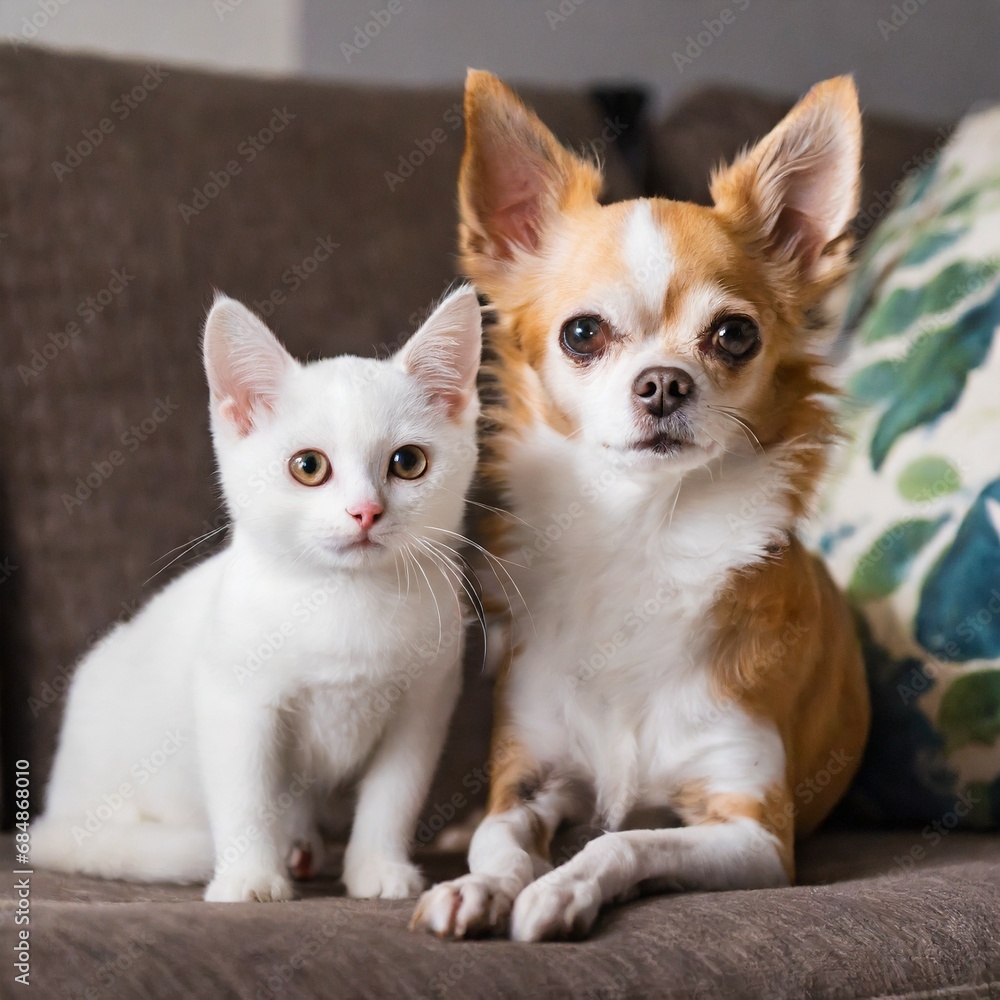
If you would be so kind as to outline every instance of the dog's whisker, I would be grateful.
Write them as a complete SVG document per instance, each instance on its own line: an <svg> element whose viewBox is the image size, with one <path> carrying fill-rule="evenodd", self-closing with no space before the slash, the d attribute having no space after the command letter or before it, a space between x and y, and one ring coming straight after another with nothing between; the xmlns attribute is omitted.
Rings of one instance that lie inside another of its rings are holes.
<svg viewBox="0 0 1000 1000"><path fill-rule="evenodd" d="M749 424L726 408L717 406L709 405L709 409L717 412L721 416L734 422L741 428L749 443L754 446L759 450L759 454L764 454L765 450L761 443Z"/></svg>

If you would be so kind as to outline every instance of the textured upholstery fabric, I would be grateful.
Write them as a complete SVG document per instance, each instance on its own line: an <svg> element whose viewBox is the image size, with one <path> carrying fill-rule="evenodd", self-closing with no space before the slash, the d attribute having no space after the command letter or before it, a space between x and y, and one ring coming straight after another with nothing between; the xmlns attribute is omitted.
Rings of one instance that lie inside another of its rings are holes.
<svg viewBox="0 0 1000 1000"><path fill-rule="evenodd" d="M604 1000L737 997L797 1000L805 998L920 997L1000 998L1000 879L995 838L953 833L904 871L914 846L928 843L917 834L857 834L819 835L801 852L801 885L791 889L661 896L606 910L588 941L524 945L503 941L445 942L406 930L413 903L358 901L333 896L339 889L330 879L308 886L303 900L286 904L204 904L195 888L144 887L35 873L32 898L32 996L93 996L121 1000L190 997L454 998L490 997ZM422 859L429 874L441 878L461 871L461 857L425 854ZM9 837L0 841L0 856L10 857ZM2 905L10 928L9 899Z"/></svg>

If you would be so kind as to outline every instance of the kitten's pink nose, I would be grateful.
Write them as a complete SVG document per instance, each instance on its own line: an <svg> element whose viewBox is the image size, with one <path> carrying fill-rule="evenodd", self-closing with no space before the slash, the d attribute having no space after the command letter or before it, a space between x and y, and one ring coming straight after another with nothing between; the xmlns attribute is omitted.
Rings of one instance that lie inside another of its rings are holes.
<svg viewBox="0 0 1000 1000"><path fill-rule="evenodd" d="M363 501L347 508L347 512L358 524L365 531L369 531L384 511L384 507L374 501Z"/></svg>

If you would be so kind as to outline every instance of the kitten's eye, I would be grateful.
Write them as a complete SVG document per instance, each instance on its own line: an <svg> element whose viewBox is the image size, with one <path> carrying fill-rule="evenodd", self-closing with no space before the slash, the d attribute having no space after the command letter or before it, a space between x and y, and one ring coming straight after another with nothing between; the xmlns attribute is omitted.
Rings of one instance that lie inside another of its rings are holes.
<svg viewBox="0 0 1000 1000"><path fill-rule="evenodd" d="M580 316L572 319L563 325L561 332L561 345L566 353L575 359L590 359L607 347L611 339L611 334L608 322L597 316Z"/></svg>
<svg viewBox="0 0 1000 1000"><path fill-rule="evenodd" d="M760 345L759 329L754 321L745 316L726 316L716 324L711 335L711 346L720 358L730 364L746 362L755 355Z"/></svg>
<svg viewBox="0 0 1000 1000"><path fill-rule="evenodd" d="M399 479L408 480L415 480L424 475L429 466L429 461L424 451L415 445L407 445L398 449L393 453L389 465L389 473Z"/></svg>
<svg viewBox="0 0 1000 1000"><path fill-rule="evenodd" d="M328 458L323 452L313 449L306 449L295 454L289 461L289 470L294 479L303 485L310 487L320 486L329 480L332 473L332 466Z"/></svg>

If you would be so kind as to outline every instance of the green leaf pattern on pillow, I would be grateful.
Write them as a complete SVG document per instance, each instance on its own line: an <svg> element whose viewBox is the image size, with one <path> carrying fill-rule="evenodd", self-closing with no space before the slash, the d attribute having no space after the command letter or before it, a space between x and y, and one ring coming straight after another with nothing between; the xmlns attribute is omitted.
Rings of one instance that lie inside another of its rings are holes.
<svg viewBox="0 0 1000 1000"><path fill-rule="evenodd" d="M987 746L993 745L1000 736L1000 670L980 670L957 677L945 693L940 704L937 717L938 726L944 736L950 749L956 749L970 743L980 743Z"/></svg>
<svg viewBox="0 0 1000 1000"><path fill-rule="evenodd" d="M917 554L932 538L947 518L943 516L936 520L912 519L895 524L881 535L858 562L847 588L849 596L856 602L863 602L888 596L898 587L911 567Z"/></svg>
<svg viewBox="0 0 1000 1000"><path fill-rule="evenodd" d="M844 425L852 438L842 452L813 530L815 541L856 610L872 686L874 733L850 800L855 812L875 821L929 823L961 800L966 825L1000 826L1000 107L965 118L933 167L908 181L894 207L865 245L845 312L845 332L853 336L844 374Z"/></svg>

